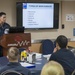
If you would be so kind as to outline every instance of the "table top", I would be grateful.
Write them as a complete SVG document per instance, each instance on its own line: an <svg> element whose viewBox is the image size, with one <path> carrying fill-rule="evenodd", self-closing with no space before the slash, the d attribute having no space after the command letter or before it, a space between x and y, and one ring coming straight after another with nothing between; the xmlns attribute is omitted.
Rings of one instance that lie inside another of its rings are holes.
<svg viewBox="0 0 75 75"><path fill-rule="evenodd" d="M36 73L38 74L36 75L40 75L37 73L40 73L42 69L42 67L43 67L46 62L47 64L47 59L42 56L41 58L37 59L36 60L35 65L34 63L35 67L31 68L28 69L30 70L32 74ZM7 64L8 63L8 59L5 57L1 57L0 60L0 65L3 66Z"/></svg>

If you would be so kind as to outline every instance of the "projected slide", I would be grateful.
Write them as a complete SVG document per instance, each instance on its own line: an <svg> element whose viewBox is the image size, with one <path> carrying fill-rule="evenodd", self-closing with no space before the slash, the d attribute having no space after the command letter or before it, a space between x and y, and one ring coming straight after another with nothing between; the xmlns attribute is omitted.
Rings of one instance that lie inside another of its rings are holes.
<svg viewBox="0 0 75 75"><path fill-rule="evenodd" d="M46 3L47 4L43 3L42 4L40 3L23 3L23 26L26 28L53 28L53 24L54 14L54 4L50 4Z"/></svg>

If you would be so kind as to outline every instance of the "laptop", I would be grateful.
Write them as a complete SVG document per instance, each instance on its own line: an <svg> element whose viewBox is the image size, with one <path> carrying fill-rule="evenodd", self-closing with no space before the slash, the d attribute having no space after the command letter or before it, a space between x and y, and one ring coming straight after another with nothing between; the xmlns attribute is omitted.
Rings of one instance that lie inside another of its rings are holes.
<svg viewBox="0 0 75 75"><path fill-rule="evenodd" d="M8 33L24 33L24 27L10 27Z"/></svg>

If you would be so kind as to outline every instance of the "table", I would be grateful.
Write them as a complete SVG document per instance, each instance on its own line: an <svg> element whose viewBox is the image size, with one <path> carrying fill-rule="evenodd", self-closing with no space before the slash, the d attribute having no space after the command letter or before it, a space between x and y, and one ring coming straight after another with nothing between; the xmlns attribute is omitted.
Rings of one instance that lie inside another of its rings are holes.
<svg viewBox="0 0 75 75"><path fill-rule="evenodd" d="M29 68L30 72L31 70L32 75L40 75L40 73L42 69L42 67L43 67L46 62L47 64L47 59L42 56L42 58L41 59L37 59L35 65L34 63L35 67L33 68ZM7 64L8 63L8 59L6 57L2 57L1 56L0 61L1 66L3 66Z"/></svg>

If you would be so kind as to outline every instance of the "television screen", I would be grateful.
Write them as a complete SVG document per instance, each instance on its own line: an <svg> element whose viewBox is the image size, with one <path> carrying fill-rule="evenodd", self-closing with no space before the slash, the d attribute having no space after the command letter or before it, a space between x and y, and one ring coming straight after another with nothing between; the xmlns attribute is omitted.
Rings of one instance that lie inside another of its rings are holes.
<svg viewBox="0 0 75 75"><path fill-rule="evenodd" d="M53 29L51 28L55 29L58 29L59 25L59 3L27 3L23 2L25 3L19 2L17 4L17 26L22 26L26 29L51 29L49 28Z"/></svg>

